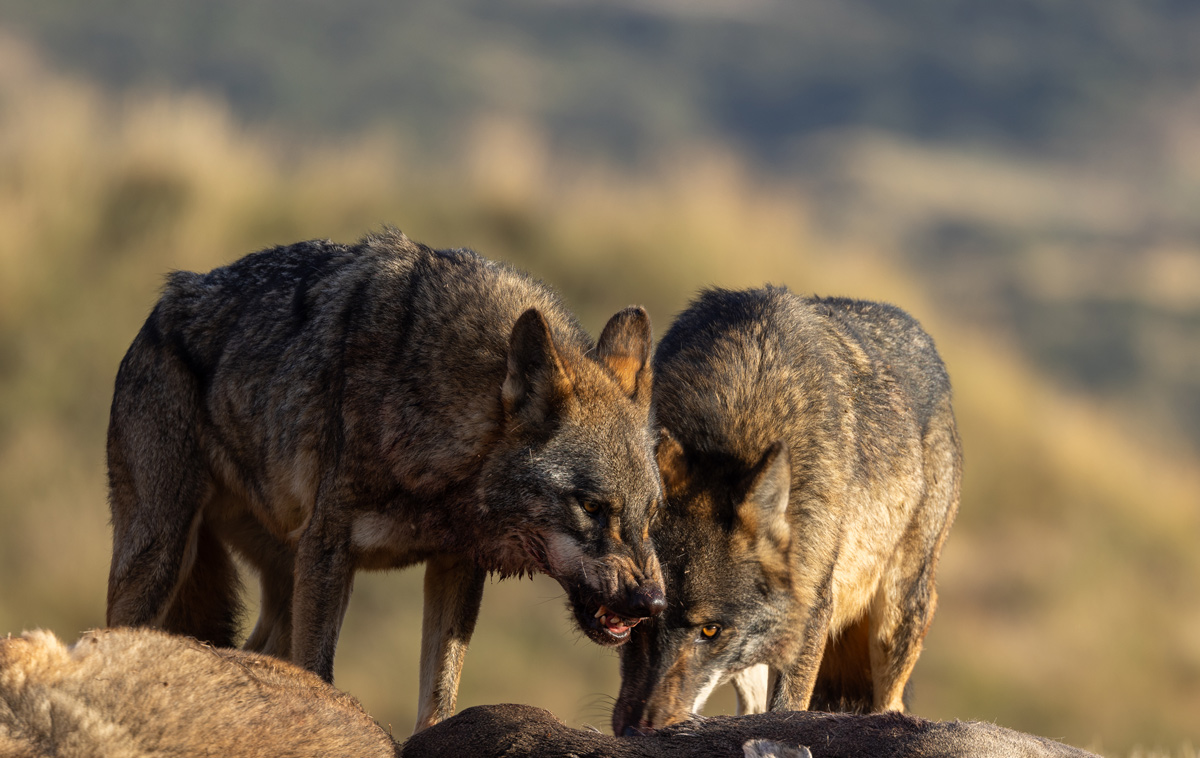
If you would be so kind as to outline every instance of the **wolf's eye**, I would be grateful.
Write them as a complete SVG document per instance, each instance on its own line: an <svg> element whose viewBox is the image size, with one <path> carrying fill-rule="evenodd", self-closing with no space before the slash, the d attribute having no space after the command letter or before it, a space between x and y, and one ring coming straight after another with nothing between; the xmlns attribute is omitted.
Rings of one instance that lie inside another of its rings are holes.
<svg viewBox="0 0 1200 758"><path fill-rule="evenodd" d="M711 624L701 627L701 634L704 639L710 640L714 640L719 637L722 630L721 625L715 624Z"/></svg>
<svg viewBox="0 0 1200 758"><path fill-rule="evenodd" d="M591 515L594 515L600 512L602 506L598 502L591 500L583 500L581 506L585 512Z"/></svg>

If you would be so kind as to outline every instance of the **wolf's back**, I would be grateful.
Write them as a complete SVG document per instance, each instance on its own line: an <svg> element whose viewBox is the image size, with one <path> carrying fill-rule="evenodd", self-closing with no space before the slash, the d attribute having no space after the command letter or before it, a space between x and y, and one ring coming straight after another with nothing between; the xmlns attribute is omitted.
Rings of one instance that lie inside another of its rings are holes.
<svg viewBox="0 0 1200 758"><path fill-rule="evenodd" d="M396 349L406 336L426 334L456 323L488 327L506 340L508 328L527 307L541 308L557 337L573 344L588 342L577 322L550 289L503 265L489 261L468 250L436 250L415 242L395 230L368 236L353 246L317 240L263 250L205 274L178 271L170 275L151 320L154 328L189 352L198 367L212 368L228 351L260 356L281 356L285 350L303 343L306 349L334 350L343 339L365 333L389 338L375 347L382 355Z"/></svg>
<svg viewBox="0 0 1200 758"><path fill-rule="evenodd" d="M922 428L927 426L931 418L951 395L949 377L932 339L915 319L903 310L893 305L845 298L813 298L804 299L804 303L826 314L830 322L871 353L878 364L884 366L901 386L905 395L913 404Z"/></svg>
<svg viewBox="0 0 1200 758"><path fill-rule="evenodd" d="M137 417L139 388L154 385L176 387L175 398L186 405L175 414L218 430L215 435L245 470L269 466L268 459L287 460L300 447L324 444L341 424L377 425L380 407L404 412L393 432L418 450L455 427L450 409L478 406L480 398L493 396L504 379L510 329L523 311L536 307L545 318L559 346L583 354L592 348L592 341L549 287L467 250L434 250L391 231L366 237L355 245L310 241L261 251L204 274L177 272L169 276L161 298L129 350L118 375L114 406L129 406L127 415Z"/></svg>
<svg viewBox="0 0 1200 758"><path fill-rule="evenodd" d="M727 449L750 443L745 455L755 457L795 420L810 422L822 417L831 421L848 410L847 401L878 423L888 423L891 385L895 384L923 429L945 405L950 395L949 377L930 337L912 317L895 306L843 298L799 297L781 286L742 291L706 290L683 312L663 338L655 354L656 381L659 385L659 417L665 426L695 444L710 437L713 449Z"/></svg>

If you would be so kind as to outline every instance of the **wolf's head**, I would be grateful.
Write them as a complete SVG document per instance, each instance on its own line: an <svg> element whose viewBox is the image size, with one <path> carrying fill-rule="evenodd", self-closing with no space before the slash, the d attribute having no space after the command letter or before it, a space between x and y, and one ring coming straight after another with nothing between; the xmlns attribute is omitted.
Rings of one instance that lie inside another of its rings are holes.
<svg viewBox="0 0 1200 758"><path fill-rule="evenodd" d="M568 345L556 344L545 318L536 310L525 311L512 329L507 374L501 393L505 428L485 471L484 487L489 517L495 517L498 537L518 541L525 567L537 567L563 585L578 625L593 641L608 645L622 644L639 620L658 614L665 605L662 576L649 535L649 522L662 496L649 420L651 385L649 318L641 308L627 308L609 320L593 352L586 356Z"/></svg>
<svg viewBox="0 0 1200 758"><path fill-rule="evenodd" d="M669 604L661 616L640 626L620 653L622 684L613 715L613 731L619 736L679 722L701 708L714 688L745 668L786 655L798 630L787 629L793 621L790 562L792 536L787 518L790 472L788 449L781 441L771 446L756 464L748 467L735 461L691 456L673 439L665 434L657 450L667 499L652 534L662 560Z"/></svg>

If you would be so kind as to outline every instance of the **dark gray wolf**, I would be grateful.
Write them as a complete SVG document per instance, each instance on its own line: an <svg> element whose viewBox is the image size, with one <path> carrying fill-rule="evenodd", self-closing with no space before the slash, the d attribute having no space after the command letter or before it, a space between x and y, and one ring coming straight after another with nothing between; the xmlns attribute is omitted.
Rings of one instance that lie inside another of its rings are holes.
<svg viewBox="0 0 1200 758"><path fill-rule="evenodd" d="M656 350L654 399L663 437L657 452L666 500L652 533L662 563L669 603L662 616L638 628L621 651L622 686L612 719L617 734L671 724L698 710L716 685L733 678L742 713L765 709L768 667L777 673L771 710L903 710L903 694L935 609L934 576L939 553L959 504L961 457L947 374L929 336L907 314L892 306L842 299L801 298L780 287L738 292L705 291L674 323Z"/></svg>
<svg viewBox="0 0 1200 758"><path fill-rule="evenodd" d="M334 651L356 571L426 563L418 729L453 714L462 660L476 621L485 575L543 571L561 582L581 630L599 644L621 644L634 624L664 607L661 574L646 528L661 492L649 419L651 384L649 319L641 308L628 308L611 318L595 345L548 287L466 250L433 250L390 230L348 246L314 241L262 251L207 274L176 272L119 367L107 440L113 535L107 624L156 626L222 646L233 645L239 608L233 549L259 572L263 609L246 648L288 658L332 682Z"/></svg>
<svg viewBox="0 0 1200 758"><path fill-rule="evenodd" d="M832 758L860 757L869 758L1099 758L1092 754L1058 742L982 722L935 722L893 712L863 715L809 712L769 713L736 717L693 718L643 736L618 737L566 726L547 710L523 705L504 704L470 707L452 718L412 737L402 745L401 758L432 758L457 754L477 758L561 758L565 756L588 756L592 758L739 758L757 756Z"/></svg>
<svg viewBox="0 0 1200 758"><path fill-rule="evenodd" d="M0 640L0 758L128 758L180 756L327 758L331 757L386 758L397 754L392 737L364 711L358 702L311 673L276 658L242 651L213 649L189 638L150 629L118 629L89 632L68 648L49 632L39 631Z"/></svg>

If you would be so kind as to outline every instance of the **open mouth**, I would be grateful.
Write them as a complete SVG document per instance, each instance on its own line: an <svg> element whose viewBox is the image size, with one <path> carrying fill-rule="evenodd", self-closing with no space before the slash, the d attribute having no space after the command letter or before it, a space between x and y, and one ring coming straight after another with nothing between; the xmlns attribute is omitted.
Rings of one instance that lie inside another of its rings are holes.
<svg viewBox="0 0 1200 758"><path fill-rule="evenodd" d="M580 631L592 641L600 645L614 647L625 643L630 637L631 631L641 620L662 609L662 592L656 584L635 585L632 576L627 577L611 565L615 560L589 556L586 546L573 539L551 534L546 540L527 540L526 549L536 562L547 567L546 573L557 581L566 592L570 611Z"/></svg>
<svg viewBox="0 0 1200 758"><path fill-rule="evenodd" d="M585 587L575 586L562 582L568 592L569 604L578 627L591 641L604 646L619 646L628 641L632 628L641 622L643 618L627 615L615 609L601 598L594 595Z"/></svg>
<svg viewBox="0 0 1200 758"><path fill-rule="evenodd" d="M641 618L629 618L623 617L609 609L606 605L601 604L592 617L593 628L599 633L608 637L610 642L619 644L627 639L632 628L640 622Z"/></svg>

